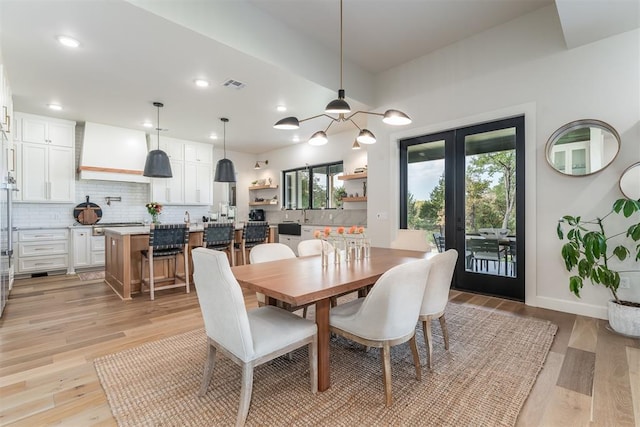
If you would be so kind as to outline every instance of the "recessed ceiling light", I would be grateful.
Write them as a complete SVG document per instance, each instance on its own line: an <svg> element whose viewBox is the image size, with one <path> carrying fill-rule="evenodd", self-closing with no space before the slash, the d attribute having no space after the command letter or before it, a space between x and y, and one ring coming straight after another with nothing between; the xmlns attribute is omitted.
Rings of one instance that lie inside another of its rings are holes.
<svg viewBox="0 0 640 427"><path fill-rule="evenodd" d="M210 134L209 138L213 140L217 140L218 138L217 134L213 133L211 134Z"/></svg>
<svg viewBox="0 0 640 427"><path fill-rule="evenodd" d="M56 37L59 43L67 47L75 48L79 47L80 43L79 41L71 37L61 35Z"/></svg>
<svg viewBox="0 0 640 427"><path fill-rule="evenodd" d="M298 135L294 135L292 139L294 143L295 142L299 142L300 140Z"/></svg>
<svg viewBox="0 0 640 427"><path fill-rule="evenodd" d="M209 87L210 83L209 81L202 79L195 79L194 82L196 86L201 87Z"/></svg>
<svg viewBox="0 0 640 427"><path fill-rule="evenodd" d="M150 121L146 121L142 124L143 126L143 127L147 128L151 128L153 127L153 123L149 122Z"/></svg>
<svg viewBox="0 0 640 427"><path fill-rule="evenodd" d="M286 106L282 105L278 105L277 107L277 111L280 112L285 112L287 110Z"/></svg>
<svg viewBox="0 0 640 427"><path fill-rule="evenodd" d="M62 110L62 106L58 104L48 104L48 108L49 108L53 110L58 111Z"/></svg>

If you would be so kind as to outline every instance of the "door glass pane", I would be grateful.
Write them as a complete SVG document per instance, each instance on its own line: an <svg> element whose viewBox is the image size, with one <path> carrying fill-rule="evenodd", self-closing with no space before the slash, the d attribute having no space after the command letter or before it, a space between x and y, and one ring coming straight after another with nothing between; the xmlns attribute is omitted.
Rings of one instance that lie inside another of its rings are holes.
<svg viewBox="0 0 640 427"><path fill-rule="evenodd" d="M426 229L433 251L444 251L445 203L445 140L431 142L413 145L407 147L407 228L412 229Z"/></svg>
<svg viewBox="0 0 640 427"><path fill-rule="evenodd" d="M465 138L465 250L466 271L471 272L504 276L515 276L517 259L515 247L516 213L516 127L511 127L492 131L468 135Z"/></svg>

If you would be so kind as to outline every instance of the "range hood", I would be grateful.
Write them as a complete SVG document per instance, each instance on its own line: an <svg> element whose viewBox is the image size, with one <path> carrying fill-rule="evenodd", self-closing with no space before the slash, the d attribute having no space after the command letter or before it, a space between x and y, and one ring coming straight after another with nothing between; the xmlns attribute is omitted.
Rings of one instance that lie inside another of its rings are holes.
<svg viewBox="0 0 640 427"><path fill-rule="evenodd" d="M84 136L81 151L79 170L81 180L101 180L146 183L150 182L149 178L142 176L148 151L146 134L140 131L87 122L85 123Z"/></svg>

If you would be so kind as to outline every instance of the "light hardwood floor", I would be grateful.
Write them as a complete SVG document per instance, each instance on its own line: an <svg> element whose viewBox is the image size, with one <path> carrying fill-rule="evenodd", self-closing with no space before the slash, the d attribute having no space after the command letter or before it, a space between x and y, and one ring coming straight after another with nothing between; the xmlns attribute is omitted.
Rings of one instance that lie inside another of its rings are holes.
<svg viewBox="0 0 640 427"><path fill-rule="evenodd" d="M183 289L160 292L152 303L147 297L138 297L123 303L102 280L81 281L75 276L52 276L17 281L0 324L0 425L31 426L54 425L85 426L116 425L92 363L93 358L201 327L202 321L195 292L187 295ZM518 426L640 426L640 341L615 335L608 330L604 321L547 310L532 308L512 301L452 291L451 301L517 316L529 316L553 321L559 329L543 369L519 417ZM245 295L248 307L258 305L254 295Z"/></svg>

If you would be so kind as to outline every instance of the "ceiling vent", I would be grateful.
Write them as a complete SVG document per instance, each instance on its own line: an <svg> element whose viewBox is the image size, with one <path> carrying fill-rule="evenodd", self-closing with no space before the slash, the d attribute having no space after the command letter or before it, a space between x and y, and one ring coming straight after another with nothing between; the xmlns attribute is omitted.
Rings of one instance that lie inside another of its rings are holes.
<svg viewBox="0 0 640 427"><path fill-rule="evenodd" d="M245 87L247 85L239 81L232 79L227 79L223 84L223 86L236 89L241 89Z"/></svg>

